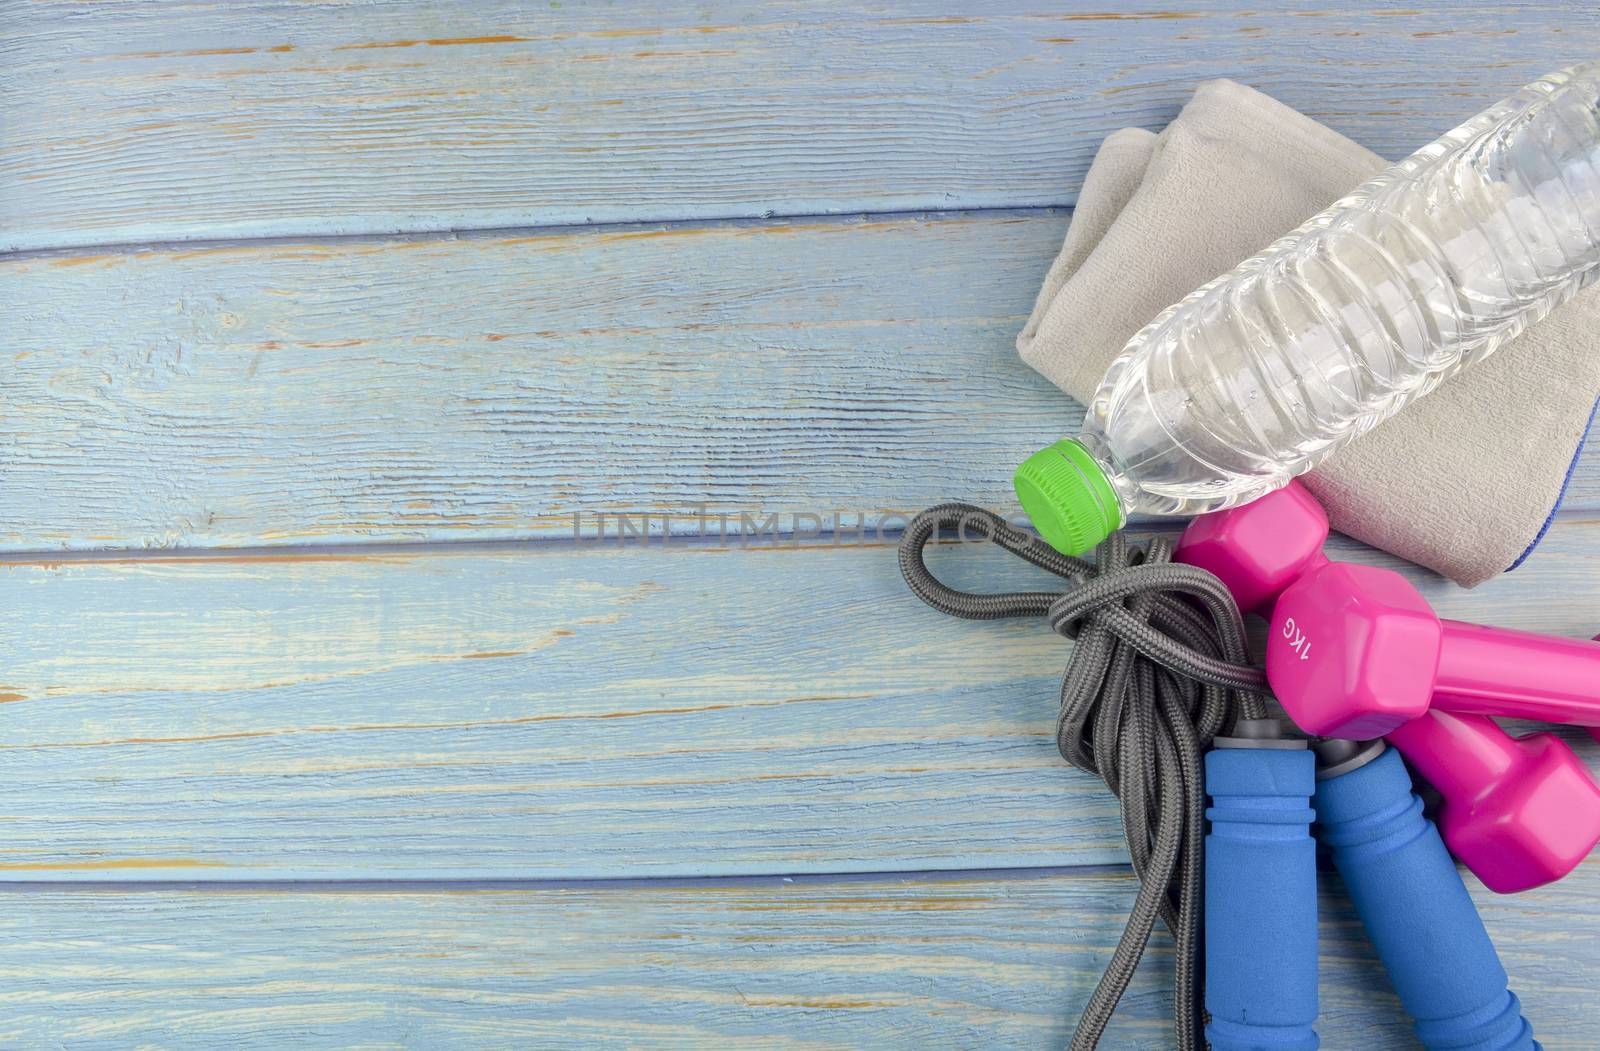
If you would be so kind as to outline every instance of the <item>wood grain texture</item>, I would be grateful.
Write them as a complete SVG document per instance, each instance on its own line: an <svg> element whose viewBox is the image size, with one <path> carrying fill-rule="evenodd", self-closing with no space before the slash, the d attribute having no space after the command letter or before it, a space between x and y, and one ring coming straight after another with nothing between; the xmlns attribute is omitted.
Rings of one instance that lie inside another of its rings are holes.
<svg viewBox="0 0 1600 1051"><path fill-rule="evenodd" d="M488 889L424 892L366 887L357 892L211 889L199 892L38 889L6 898L0 913L0 1036L9 1047L492 1047L1061 1048L1118 935L1135 886L1129 875L1105 873L832 882L758 881L736 884ZM1536 1033L1551 1050L1593 1048L1591 996L1600 968L1564 928L1586 914L1600 889L1600 867L1593 861L1556 886L1513 897L1476 895ZM1336 878L1330 872L1323 881L1320 1031L1326 1048L1400 1049L1416 1045ZM1158 935L1101 1047L1169 1048L1170 941Z"/></svg>
<svg viewBox="0 0 1600 1051"><path fill-rule="evenodd" d="M4 567L0 631L7 653L0 689L0 786L6 834L0 849L0 880L594 877L948 869L1102 863L1123 860L1113 804L1096 779L1065 767L1052 739L1058 678L1069 646L1036 623L961 622L924 608L904 590L891 546L731 548L683 542L622 549L560 545L256 557L14 563ZM1410 570L1444 615L1583 637L1600 625L1600 580L1591 570L1599 523L1562 521L1540 559L1471 593ZM996 552L951 544L936 551L935 570L967 589L1037 586L1047 578Z"/></svg>
<svg viewBox="0 0 1600 1051"><path fill-rule="evenodd" d="M817 222L706 221L723 216L1066 205L1106 130L1164 123L1200 79L1227 74L1254 83L1394 157L1527 78L1596 50L1600 28L1563 5L1439 4L1416 10L1069 4L1047 12L1009 3L959 17L923 4L694 7L412 3L0 2L0 360L0 550L256 547L217 557L16 559L2 566L0 933L0 1042L10 1046L1058 1046L1112 946L1133 887L1123 871L489 887L482 880L1088 865L1122 861L1110 799L1054 755L1051 706L1067 645L1035 625L959 624L907 597L885 544L593 546L498 541L569 536L571 511L848 513L871 522L955 494L1003 505L1016 457L1077 423L1077 410L1016 362L1009 344L1066 222L1060 210ZM1480 897L1546 1047L1593 1047L1594 956L1584 942L1599 876L1593 862L1562 885L1513 899ZM1600 472L1583 465L1569 514L1530 566L1473 594L1421 580L1444 613L1578 635L1600 620L1595 551ZM1404 1047L1406 1030L1338 893L1324 907L1324 1030L1328 1046ZM1170 961L1160 941L1106 1047L1164 1047ZM948 549L938 561L956 583L1020 584L1030 576L976 552ZM74 248L242 238L278 241L143 251ZM378 241L371 234L512 228L522 232ZM647 223L562 237L538 225ZM441 550L349 544L462 540Z"/></svg>
<svg viewBox="0 0 1600 1051"><path fill-rule="evenodd" d="M722 528L696 510L751 514L750 531L778 512L782 530L882 522L952 497L1014 509L1010 473L1028 452L1078 427L1082 409L1017 360L1012 342L1066 226L1062 213L923 215L870 221L781 222L434 240L272 244L0 260L0 300L13 306L0 342L7 380L0 392L0 550L30 550L558 537L619 531L613 512L650 513L649 529L683 533ZM1600 460L1580 462L1568 507L1600 508Z"/></svg>
<svg viewBox="0 0 1600 1051"><path fill-rule="evenodd" d="M730 1L710 9L656 2L597 12L590 4L319 2L286 8L279 1L115 3L8 0L0 4L0 249L151 241L1071 203L1097 143L1115 127L1163 125L1202 79L1241 77L1386 155L1399 158L1525 81L1597 51L1600 27L1561 0L1517 4L1462 2L1332 8L1305 0L1244 8L1207 0L1033 4L1011 0L952 16L950 4Z"/></svg>
<svg viewBox="0 0 1600 1051"><path fill-rule="evenodd" d="M20 305L0 339L7 381L0 398L0 547L30 549L572 536L575 511L592 533L600 511L679 512L673 530L697 532L696 507L753 514L846 511L851 523L891 508L911 512L957 492L995 505L1007 501L1013 465L1036 446L1076 428L1082 410L1018 361L1011 344L1065 228L1064 214L991 215L759 224L368 243L278 244L0 261L0 301Z"/></svg>

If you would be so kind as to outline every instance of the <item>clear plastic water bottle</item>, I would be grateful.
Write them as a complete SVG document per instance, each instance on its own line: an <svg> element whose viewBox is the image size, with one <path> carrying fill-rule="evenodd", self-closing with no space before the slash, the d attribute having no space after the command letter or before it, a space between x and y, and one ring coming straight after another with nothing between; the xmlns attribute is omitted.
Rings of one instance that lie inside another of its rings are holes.
<svg viewBox="0 0 1600 1051"><path fill-rule="evenodd" d="M1062 440L1031 456L1015 472L1017 495L1042 537L1064 553L1086 552L1135 513L1184 516L1234 506L1276 489L1536 322L1600 274L1600 61L1539 79L1385 171L1249 260L1170 307L1135 335L1105 376L1078 438Z"/></svg>

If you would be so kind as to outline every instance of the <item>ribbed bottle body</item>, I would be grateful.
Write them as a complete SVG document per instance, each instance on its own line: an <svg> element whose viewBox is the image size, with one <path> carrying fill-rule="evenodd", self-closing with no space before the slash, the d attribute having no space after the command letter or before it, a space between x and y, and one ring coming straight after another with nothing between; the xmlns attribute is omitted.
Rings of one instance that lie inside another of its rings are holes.
<svg viewBox="0 0 1600 1051"><path fill-rule="evenodd" d="M1243 503L1285 484L1467 365L1491 353L1600 275L1600 62L1561 72L1531 84L1367 183L1262 252L1169 308L1136 335L1111 369L1092 404L1082 441L1105 467L1126 513L1193 514Z"/></svg>

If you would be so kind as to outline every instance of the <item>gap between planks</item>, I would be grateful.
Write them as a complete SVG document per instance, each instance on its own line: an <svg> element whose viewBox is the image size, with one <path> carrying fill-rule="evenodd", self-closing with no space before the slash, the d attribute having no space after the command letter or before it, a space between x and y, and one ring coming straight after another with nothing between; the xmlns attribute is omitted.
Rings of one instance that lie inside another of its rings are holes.
<svg viewBox="0 0 1600 1051"><path fill-rule="evenodd" d="M639 537L576 540L559 536L534 536L518 539L505 538L410 541L356 541L293 545L262 545L230 547L117 548L56 550L46 549L0 552L0 566L47 566L71 564L170 563L279 563L353 561L394 557L403 559L455 555L513 554L519 551L549 552L567 548L618 551L714 548L752 552L851 547L896 548L905 530L898 528L879 530L867 541L840 541L840 537L858 537L855 532L762 533L747 542L705 534L655 534ZM1190 520L1135 519L1125 530L1139 539L1180 533ZM1600 524L1600 514L1593 508L1557 508L1550 525L1593 526ZM954 545L961 541L945 538L933 542L938 545ZM1366 546L1347 540L1360 549Z"/></svg>
<svg viewBox="0 0 1600 1051"><path fill-rule="evenodd" d="M0 250L0 262L65 259L86 255L121 255L145 252L196 253L242 248L293 246L381 245L564 236L586 233L601 235L676 230L754 229L795 224L842 224L902 221L943 222L980 218L987 219L1057 217L1070 216L1074 205L1070 203L1032 206L1003 205L949 209L910 208L844 212L773 212L761 216L729 215L677 219L665 217L603 222L561 222L407 231L309 232L302 234L245 235L206 239L105 242Z"/></svg>
<svg viewBox="0 0 1600 1051"><path fill-rule="evenodd" d="M182 880L168 879L142 881L45 879L0 881L0 895L33 892L242 892L327 893L519 891L554 890L622 890L644 888L757 888L765 886L831 886L866 883L941 884L1132 876L1131 863L1086 863L1074 865L1019 866L996 868L873 870L826 872L802 872L740 873L735 875L529 878L403 878Z"/></svg>

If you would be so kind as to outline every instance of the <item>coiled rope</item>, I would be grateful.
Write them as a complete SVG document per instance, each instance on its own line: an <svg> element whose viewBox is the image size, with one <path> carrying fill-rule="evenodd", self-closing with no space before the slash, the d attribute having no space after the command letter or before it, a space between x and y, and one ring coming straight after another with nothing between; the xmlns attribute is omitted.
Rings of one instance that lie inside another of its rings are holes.
<svg viewBox="0 0 1600 1051"><path fill-rule="evenodd" d="M1200 951L1205 796L1202 755L1215 736L1239 719L1266 718L1263 673L1249 665L1242 617L1222 582L1203 569L1171 562L1172 544L1159 537L1141 551L1116 532L1098 548L1093 562L1066 556L987 510L961 502L927 508L910 522L899 545L899 567L913 594L943 613L973 620L1044 616L1053 631L1076 642L1063 675L1056 729L1059 750L1068 763L1099 775L1119 800L1122 826L1140 889L1115 951L1078 1021L1071 1051L1093 1051L1133 975L1159 916L1176 941L1174 1016L1178 1051L1195 1051L1204 1046ZM983 539L1071 583L1066 591L975 594L948 588L926 568L925 546L946 529L955 529L962 540Z"/></svg>

